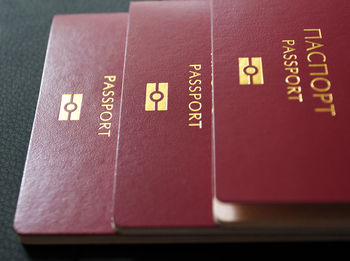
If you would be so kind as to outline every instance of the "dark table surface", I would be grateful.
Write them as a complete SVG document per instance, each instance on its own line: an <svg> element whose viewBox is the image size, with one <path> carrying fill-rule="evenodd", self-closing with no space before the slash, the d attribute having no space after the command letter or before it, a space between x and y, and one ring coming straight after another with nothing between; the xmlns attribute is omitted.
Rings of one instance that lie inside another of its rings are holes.
<svg viewBox="0 0 350 261"><path fill-rule="evenodd" d="M198 259L208 258L218 260L226 256L236 258L238 253L247 256L258 253L271 254L278 253L274 250L284 250L291 254L300 249L314 250L318 253L336 249L336 253L349 247L349 243L341 242L277 243L261 243L203 244L151 245L99 245L85 246L81 245L55 246L23 246L18 239L12 228L12 224L32 125L40 84L51 20L54 14L73 13L116 12L124 12L128 10L129 1L125 0L64 0L60 1L48 0L0 0L0 92L1 96L0 107L1 125L0 138L0 255L0 260L121 260L160 259L164 260L175 259L179 260L191 258Z"/></svg>

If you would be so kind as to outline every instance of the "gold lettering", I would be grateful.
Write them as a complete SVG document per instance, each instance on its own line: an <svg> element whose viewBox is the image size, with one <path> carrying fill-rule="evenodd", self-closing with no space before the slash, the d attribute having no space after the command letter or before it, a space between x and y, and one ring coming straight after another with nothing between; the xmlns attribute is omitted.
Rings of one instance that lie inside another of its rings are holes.
<svg viewBox="0 0 350 261"><path fill-rule="evenodd" d="M104 110L111 111L113 108L113 104L102 104L100 105L106 109ZM109 98L107 99L112 99L113 102L113 98Z"/></svg>
<svg viewBox="0 0 350 261"><path fill-rule="evenodd" d="M201 64L193 64L188 66L194 68L194 70L198 71L201 70Z"/></svg>
<svg viewBox="0 0 350 261"><path fill-rule="evenodd" d="M196 100L200 100L202 96L201 95L200 93L190 93L189 96L191 96Z"/></svg>
<svg viewBox="0 0 350 261"><path fill-rule="evenodd" d="M193 70L189 70L189 86L188 88L189 94L188 94L191 99L190 104L189 102L188 107L190 111L189 113L188 126L202 128L202 114L200 111L202 107L202 103L199 101L203 98L201 93L202 87L200 86L202 83L201 79L198 78L201 76L200 70L202 68L200 64L192 64L188 66Z"/></svg>
<svg viewBox="0 0 350 261"><path fill-rule="evenodd" d="M298 65L297 56L296 54L288 54L288 53L297 51L296 50L296 49L289 46L293 46L296 44L295 40L283 40L282 42L287 44L288 46L283 46L283 57L284 61L283 65L285 66L284 70L290 72L288 73L290 74L285 77L285 83L287 83L286 90L287 88L286 94L287 92L288 100L295 100L303 103L302 87L299 85L301 80L298 74L299 74L299 69Z"/></svg>
<svg viewBox="0 0 350 261"><path fill-rule="evenodd" d="M106 90L114 87L114 84L106 82L104 82L105 88L104 86L103 90Z"/></svg>
<svg viewBox="0 0 350 261"><path fill-rule="evenodd" d="M192 74L191 75L189 78L191 79L192 78L199 77L201 74L197 72L192 71L188 71Z"/></svg>
<svg viewBox="0 0 350 261"><path fill-rule="evenodd" d="M107 75L103 78L107 80L103 84L102 90L101 107L103 110L100 114L99 116L100 122L99 121L98 135L104 135L110 137L111 133L111 129L112 125L111 120L113 115L112 114L114 99L113 97L115 93L114 91L109 89L115 88L115 84L111 83L116 81L116 76L114 75Z"/></svg>
<svg viewBox="0 0 350 261"><path fill-rule="evenodd" d="M190 92L194 92L198 91L199 93L201 91L201 87L199 86L195 86L197 87L192 88L192 86L190 86L189 89Z"/></svg>
<svg viewBox="0 0 350 261"><path fill-rule="evenodd" d="M200 113L189 113L190 119L189 117L189 121L194 120L201 120L202 116L202 114Z"/></svg>
<svg viewBox="0 0 350 261"><path fill-rule="evenodd" d="M318 92L326 92L330 89L331 85L330 81L328 79L321 77L317 77L313 79L312 78L310 85L312 89ZM318 82L325 82L326 84L326 86L322 88L323 87L316 87L315 83L317 83Z"/></svg>
<svg viewBox="0 0 350 261"><path fill-rule="evenodd" d="M310 52L309 54L308 52L307 59L310 63L311 61L312 63L311 56L316 55L318 55L322 57L322 62L326 62L326 56L321 52Z"/></svg>
<svg viewBox="0 0 350 261"><path fill-rule="evenodd" d="M290 55L285 54L284 56L283 54L283 58L286 60L292 60L290 59L296 60L297 59L297 55L294 54Z"/></svg>
<svg viewBox="0 0 350 261"><path fill-rule="evenodd" d="M283 46L284 49L287 49L282 53L285 54L286 54L290 52L294 52L295 50L296 49L287 46Z"/></svg>
<svg viewBox="0 0 350 261"><path fill-rule="evenodd" d="M110 137L110 130L109 130L105 132L98 132L98 135L108 135L106 136Z"/></svg>
<svg viewBox="0 0 350 261"><path fill-rule="evenodd" d="M333 95L330 93L322 93L320 94L313 94L313 97L317 97L320 98L321 101L326 104L329 104L333 102Z"/></svg>
<svg viewBox="0 0 350 261"><path fill-rule="evenodd" d="M305 41L305 43L307 43L311 44L311 47L307 48L307 51L309 51L319 48L323 47L325 45L315 42L309 41Z"/></svg>
<svg viewBox="0 0 350 261"><path fill-rule="evenodd" d="M308 39L322 39L322 36L321 29L304 29L304 32L312 32L316 32L316 34L314 33L314 35L310 36L306 36L303 38Z"/></svg>
<svg viewBox="0 0 350 261"><path fill-rule="evenodd" d="M108 123L100 123L99 131L101 129L110 129L111 127L111 123L107 122Z"/></svg>
<svg viewBox="0 0 350 261"><path fill-rule="evenodd" d="M282 40L283 43L287 43L289 45L295 45L295 40Z"/></svg>
<svg viewBox="0 0 350 261"><path fill-rule="evenodd" d="M114 75L110 75L112 76L104 76L104 78L109 80L111 82L115 82L116 78L116 76Z"/></svg>
<svg viewBox="0 0 350 261"><path fill-rule="evenodd" d="M301 93L301 87L299 86L289 86L287 87L288 91L287 94L289 95L294 93L298 94Z"/></svg>
<svg viewBox="0 0 350 261"><path fill-rule="evenodd" d="M313 72L309 74L311 75L319 75L323 76L328 75L328 68L327 64L309 64L309 67L323 67L323 72Z"/></svg>
<svg viewBox="0 0 350 261"><path fill-rule="evenodd" d="M113 96L114 96L114 91L103 91L102 94L104 97Z"/></svg>
<svg viewBox="0 0 350 261"><path fill-rule="evenodd" d="M112 102L111 103L114 101L114 98L110 97L109 98L105 99L107 98L103 98L100 100L104 103ZM102 105L100 106L105 106L103 105Z"/></svg>
<svg viewBox="0 0 350 261"><path fill-rule="evenodd" d="M332 104L327 108L328 107L324 108L315 108L315 112L327 112L331 113L332 116L335 116L336 114L335 108L334 104Z"/></svg>
<svg viewBox="0 0 350 261"><path fill-rule="evenodd" d="M299 102L303 102L303 97L301 91L301 87L299 86L288 86L287 89L288 89L287 93L289 101L290 100L298 100ZM295 94L294 96L291 94Z"/></svg>
<svg viewBox="0 0 350 261"><path fill-rule="evenodd" d="M298 85L300 82L300 77L297 75L288 75L285 80L286 83L290 85ZM291 79L296 79L292 81L291 80Z"/></svg>
<svg viewBox="0 0 350 261"><path fill-rule="evenodd" d="M288 71L293 74L298 74L299 72L299 68L297 67L291 67L289 68L285 68L286 71ZM296 62L296 66L298 63L295 61L293 62Z"/></svg>
<svg viewBox="0 0 350 261"><path fill-rule="evenodd" d="M291 100L296 100L300 102L303 102L303 99L302 94L298 94L297 96L288 96L288 99Z"/></svg>
<svg viewBox="0 0 350 261"><path fill-rule="evenodd" d="M310 87L317 93L313 93L312 97L318 99L324 104L329 104L329 107L317 107L313 110L316 112L329 112L332 116L336 115L335 109L335 105L333 103L333 94L328 92L331 88L331 82L327 78L321 77L314 77L310 82ZM308 74L311 76L326 76L329 74L328 70L328 66L326 63L327 59L325 53L318 51L313 51L313 50L324 47L324 44L315 41L305 40L305 42L307 45L306 52L307 50L307 61L309 62L308 67L314 69ZM303 39L322 39L321 29L304 29L304 32L311 32Z"/></svg>
<svg viewBox="0 0 350 261"><path fill-rule="evenodd" d="M201 84L201 80L199 79L194 80L196 81L189 80L189 84L192 86L197 84Z"/></svg>
<svg viewBox="0 0 350 261"><path fill-rule="evenodd" d="M199 101L191 101L189 104L189 109L192 111L199 111L201 109L202 105ZM198 107L193 107L193 104L196 104L197 106Z"/></svg>
<svg viewBox="0 0 350 261"><path fill-rule="evenodd" d="M199 123L189 123L188 126L193 127L203 128L202 127L202 121L197 122Z"/></svg>
<svg viewBox="0 0 350 261"><path fill-rule="evenodd" d="M100 116L100 120L105 121L110 121L112 118L112 113L108 111L105 111L101 113ZM107 118L106 118L102 115L107 115Z"/></svg>

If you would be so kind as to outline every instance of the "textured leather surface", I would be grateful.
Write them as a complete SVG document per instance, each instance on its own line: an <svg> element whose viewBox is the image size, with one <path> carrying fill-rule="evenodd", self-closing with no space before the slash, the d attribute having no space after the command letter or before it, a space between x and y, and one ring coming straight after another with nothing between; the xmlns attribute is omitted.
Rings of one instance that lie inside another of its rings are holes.
<svg viewBox="0 0 350 261"><path fill-rule="evenodd" d="M211 89L210 80L211 76L210 53L210 15L208 2L189 1L181 3L169 2L133 3L130 7L130 21L127 41L126 60L123 88L116 180L115 220L117 227L171 227L207 227L214 226L211 208ZM149 111L145 109L147 83L161 83L168 82L168 108L164 111ZM189 120L192 107L202 113L201 126L188 126L199 121ZM191 64L201 64L201 69L194 69ZM197 93L197 101L191 94Z"/></svg>
<svg viewBox="0 0 350 261"><path fill-rule="evenodd" d="M220 257L225 258L229 255L241 253L247 256L254 249L260 253L272 254L276 248L292 253L297 249L314 250L313 254L324 252L335 249L339 253L347 251L349 244L328 243L266 244L218 244L164 245L150 245L136 246L132 245L86 246L23 246L18 239L12 227L16 204L32 125L37 101L51 22L53 15L59 13L81 13L123 11L128 11L128 1L120 0L62 0L58 1L50 0L0 0L0 85L0 124L1 128L0 135L0 252L0 260L138 260L153 259L182 260L186 258L210 258L215 261Z"/></svg>
<svg viewBox="0 0 350 261"><path fill-rule="evenodd" d="M112 208L112 195L120 100L125 45L126 29L128 18L127 13L105 14L56 15L53 19L38 102L17 208L14 225L17 232L23 236L33 234L114 234L111 224ZM65 102L63 97L68 97Z"/></svg>
<svg viewBox="0 0 350 261"><path fill-rule="evenodd" d="M0 91L1 95L0 110L1 125L0 140L0 188L0 202L1 206L0 219L0 260L25 260L31 257L31 252L24 249L13 230L13 221L23 169L37 101L51 22L53 15L59 13L115 12L128 10L128 1L0 1L0 72L1 86ZM39 251L34 250L34 259L40 258L40 254L46 255L46 259L51 258L44 248ZM70 251L70 254L64 255L67 261L79 255ZM63 250L52 251L57 254Z"/></svg>
<svg viewBox="0 0 350 261"><path fill-rule="evenodd" d="M213 1L214 91L215 102L216 190L217 196L221 201L240 202L350 202L350 192L349 160L350 154L350 102L350 91L347 87L350 63L350 54L348 46L350 25L350 6L348 1L312 0L294 2L265 0L261 1L250 0L226 1ZM264 83L260 85L240 85L238 57L262 57ZM288 86L298 81L296 77L286 78L293 73L285 69L285 63L296 59L291 54L297 55L297 62L291 67L298 67L303 101L288 99ZM315 108L329 108L330 104L322 103L319 94L333 94L336 115L332 116L330 112L315 112ZM285 54L287 44L281 40L295 40L295 44L290 46L290 52ZM316 80L315 87L310 87L317 77L330 80L331 87L328 91L326 80ZM303 29L321 29L323 39L317 39L318 32ZM324 68L316 64L324 64L328 65L328 75L323 75ZM307 61L307 57L312 52L322 52L312 54Z"/></svg>

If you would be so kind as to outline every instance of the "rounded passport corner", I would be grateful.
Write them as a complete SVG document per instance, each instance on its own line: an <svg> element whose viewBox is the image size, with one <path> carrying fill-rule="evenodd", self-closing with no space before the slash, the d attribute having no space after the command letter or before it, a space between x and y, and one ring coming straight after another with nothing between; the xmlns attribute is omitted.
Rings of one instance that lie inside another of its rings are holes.
<svg viewBox="0 0 350 261"><path fill-rule="evenodd" d="M16 219L15 219L13 223L12 229L13 227L13 229L17 235L20 241L24 244L26 244L26 236L28 236L28 233L24 231Z"/></svg>
<svg viewBox="0 0 350 261"><path fill-rule="evenodd" d="M26 224L21 218L17 216L17 212L16 214L13 223L12 228L21 242L21 243L26 244L31 244L31 238L35 237L36 235L36 233L29 228Z"/></svg>
<svg viewBox="0 0 350 261"><path fill-rule="evenodd" d="M214 222L218 225L226 226L238 221L238 217L234 206L232 203L228 203L221 201L215 196L214 195L213 202L213 214Z"/></svg>
<svg viewBox="0 0 350 261"><path fill-rule="evenodd" d="M19 228L17 226L15 222L14 222L12 227L15 233L19 236L23 235L23 234Z"/></svg>

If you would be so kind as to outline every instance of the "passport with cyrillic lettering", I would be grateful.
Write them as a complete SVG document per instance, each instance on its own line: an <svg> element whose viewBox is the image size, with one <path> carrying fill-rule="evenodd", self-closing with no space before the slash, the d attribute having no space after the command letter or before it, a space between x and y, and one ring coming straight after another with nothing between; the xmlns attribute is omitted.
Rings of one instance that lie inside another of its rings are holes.
<svg viewBox="0 0 350 261"><path fill-rule="evenodd" d="M200 230L216 226L212 218L211 153L211 78L210 11L208 3L195 1L177 2L131 2L125 66L118 145L116 175L114 220L117 230L121 233L157 233L171 228L170 233L185 233L193 229Z"/></svg>
<svg viewBox="0 0 350 261"><path fill-rule="evenodd" d="M15 229L23 241L28 243L39 242L71 241L88 242L93 236L114 236L114 231L111 225L113 177L114 173L120 99L125 43L126 29L128 17L126 13L106 14L57 15L53 19L37 107L17 208L14 224Z"/></svg>
<svg viewBox="0 0 350 261"><path fill-rule="evenodd" d="M192 242L324 239L346 239L350 233L350 190L347 163L349 156L349 91L346 87L347 70L350 66L347 48L349 25L348 8L345 1L339 0L336 6L329 0L295 2L266 0L215 1L136 2L131 4L128 29L128 14L58 15L53 20L40 92L14 224L16 231L24 243L93 243Z"/></svg>
<svg viewBox="0 0 350 261"><path fill-rule="evenodd" d="M281 223L278 218L265 217L271 222L275 221L282 226L291 219L296 220L300 217L304 225L326 226L334 224L349 226L350 180L349 160L350 156L350 90L347 86L350 63L350 53L348 48L350 24L350 7L347 1L315 0L300 1L246 0L231 1L217 0L212 2L214 111L215 159L215 202L214 211L217 221L221 223L242 222L255 218L247 214L248 206L259 206L261 211L256 211L255 221L270 211L262 206L282 206L283 210L279 214L288 209L295 212Z"/></svg>

